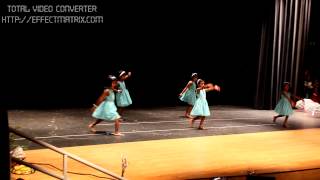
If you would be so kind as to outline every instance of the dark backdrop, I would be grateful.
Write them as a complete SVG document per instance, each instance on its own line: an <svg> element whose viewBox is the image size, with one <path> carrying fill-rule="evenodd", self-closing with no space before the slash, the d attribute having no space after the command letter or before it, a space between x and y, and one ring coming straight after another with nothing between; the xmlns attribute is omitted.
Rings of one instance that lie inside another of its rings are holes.
<svg viewBox="0 0 320 180"><path fill-rule="evenodd" d="M256 2L232 1L215 2L208 4L189 4L185 3L167 4L98 4L101 12L104 16L104 24L94 24L86 25L82 24L56 25L39 24L35 25L9 25L4 28L4 41L1 70L2 93L2 100L11 108L79 107L90 107L103 90L104 80L108 74L113 74L121 69L132 71L132 77L126 82L136 107L163 106L173 106L182 104L178 99L178 95L189 79L192 72L196 72L206 81L219 84L223 90L219 93L215 92L208 93L208 104L221 104L244 105L252 106L256 83L256 70L259 52L261 25L261 18L266 15L268 0Z"/></svg>
<svg viewBox="0 0 320 180"><path fill-rule="evenodd" d="M311 10L310 25L310 29L308 37L308 43L306 49L306 54L304 66L305 69L309 69L311 71L313 80L317 79L320 80L320 32L320 28L319 24L320 20L320 2L316 0L313 0L312 3Z"/></svg>

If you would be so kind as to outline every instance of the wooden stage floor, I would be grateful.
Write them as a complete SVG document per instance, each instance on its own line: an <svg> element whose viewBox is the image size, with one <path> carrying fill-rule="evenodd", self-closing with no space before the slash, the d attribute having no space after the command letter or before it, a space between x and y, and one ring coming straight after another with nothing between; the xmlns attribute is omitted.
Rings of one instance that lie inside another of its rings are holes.
<svg viewBox="0 0 320 180"><path fill-rule="evenodd" d="M258 174L265 173L272 173L268 175L278 179L310 179L320 179L320 174L317 168L320 168L320 129L315 128L311 129L293 130L226 135L159 140L93 145L62 148L68 151L118 174L121 174L121 156L123 155L127 157L129 164L125 173L125 178L130 180L157 179L211 179L213 177L230 176L226 179L246 179L243 177L229 177L245 175L250 171L254 171ZM26 151L27 156L26 161L34 163L46 163L61 169L62 167L62 156L46 149L39 149ZM93 175L77 175L69 172L70 179L79 180L104 179L111 179L111 178L71 160L68 160L69 171L79 173L85 173ZM19 176L13 175L13 178L21 177L27 180L40 180L55 179L39 172L34 173L36 174ZM56 169L48 165L41 165L51 170L58 172ZM288 171L299 171L290 173L282 173ZM307 171L300 171L299 170L315 169ZM108 177L106 178L100 178L96 176Z"/></svg>

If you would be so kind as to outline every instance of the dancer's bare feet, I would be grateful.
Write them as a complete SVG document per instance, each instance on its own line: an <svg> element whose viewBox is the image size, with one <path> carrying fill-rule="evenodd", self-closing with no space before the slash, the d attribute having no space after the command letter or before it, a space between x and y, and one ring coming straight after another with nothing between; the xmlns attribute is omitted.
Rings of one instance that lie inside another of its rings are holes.
<svg viewBox="0 0 320 180"><path fill-rule="evenodd" d="M119 132L117 133L111 133L111 135L118 136L123 136L125 135Z"/></svg>
<svg viewBox="0 0 320 180"><path fill-rule="evenodd" d="M286 124L281 125L285 128L289 127L286 125L288 124Z"/></svg>
<svg viewBox="0 0 320 180"><path fill-rule="evenodd" d="M89 124L91 125L88 125L89 130L93 133L96 133L96 129L95 129L93 124Z"/></svg>
<svg viewBox="0 0 320 180"><path fill-rule="evenodd" d="M203 127L198 127L198 130L207 130Z"/></svg>
<svg viewBox="0 0 320 180"><path fill-rule="evenodd" d="M191 115L187 114L184 116L187 118L193 118Z"/></svg>
<svg viewBox="0 0 320 180"><path fill-rule="evenodd" d="M194 118L190 118L189 121L189 127L192 128L193 128Z"/></svg>

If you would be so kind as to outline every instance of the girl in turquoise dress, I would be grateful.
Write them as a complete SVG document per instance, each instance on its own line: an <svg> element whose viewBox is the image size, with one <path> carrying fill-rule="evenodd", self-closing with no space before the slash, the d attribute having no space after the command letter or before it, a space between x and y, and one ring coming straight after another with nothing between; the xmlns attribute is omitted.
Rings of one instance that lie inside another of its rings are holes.
<svg viewBox="0 0 320 180"><path fill-rule="evenodd" d="M210 116L210 112L208 104L206 98L206 92L214 90L219 91L220 91L220 87L218 85L214 85L210 83L209 84L205 84L204 80L200 79L198 79L197 82L198 88L196 89L197 95L196 101L194 105L190 114L191 114L192 118L190 118L190 127L193 127L193 124L195 120L200 119L200 123L198 129L200 130L204 130L203 125L205 118L205 117Z"/></svg>
<svg viewBox="0 0 320 180"><path fill-rule="evenodd" d="M285 116L285 119L283 123L283 127L287 128L287 121L289 117L289 115L292 115L293 113L292 104L293 100L292 102L290 91L289 93L289 83L287 82L286 81L283 85L283 89L281 95L281 97L277 104L275 108L275 112L279 113L278 114L278 115L273 117L273 122L275 123L277 118ZM292 96L292 97L296 97L294 96Z"/></svg>
<svg viewBox="0 0 320 180"><path fill-rule="evenodd" d="M118 109L119 114L122 115L125 107L126 107L132 104L132 100L130 96L129 91L127 89L124 81L128 79L131 75L131 72L126 73L125 71L121 70L119 73L118 88L119 92L116 95L116 102Z"/></svg>
<svg viewBox="0 0 320 180"><path fill-rule="evenodd" d="M91 131L91 132L95 133L96 131L94 127L99 123L103 121L103 120L110 121L114 121L115 123L115 132L111 134L118 136L120 135L124 135L119 132L121 118L117 111L117 108L114 103L115 97L114 91L118 91L116 90L117 84L117 80L115 76L109 76L107 80L108 80L108 84L107 82L108 87L104 90L102 94L94 105L95 109L92 115L96 120L88 126Z"/></svg>
<svg viewBox="0 0 320 180"><path fill-rule="evenodd" d="M179 99L182 101L187 103L188 105L185 113L185 117L190 118L191 118L190 113L196 100L196 83L195 83L198 78L198 77L197 73L192 73L191 78L191 79L187 84L180 94L179 95Z"/></svg>

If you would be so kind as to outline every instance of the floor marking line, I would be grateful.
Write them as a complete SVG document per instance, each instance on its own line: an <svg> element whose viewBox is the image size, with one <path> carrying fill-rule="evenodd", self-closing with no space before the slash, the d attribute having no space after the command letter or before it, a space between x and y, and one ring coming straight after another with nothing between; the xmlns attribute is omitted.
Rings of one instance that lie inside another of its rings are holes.
<svg viewBox="0 0 320 180"><path fill-rule="evenodd" d="M142 133L159 132L177 131L181 131L190 130L193 128L184 128L180 129L173 129L155 130L142 130L132 131L120 132L124 134ZM90 136L94 136L105 135L103 134L76 134L74 135L65 135L57 136L59 135L51 136L45 136L33 137L36 139L44 139L61 138L73 137ZM273 123L271 124L265 124L251 125L233 126L228 126L210 127L204 127L207 129L220 129L233 128L250 127L268 126L273 126L277 125ZM13 140L25 140L25 138L17 138Z"/></svg>

